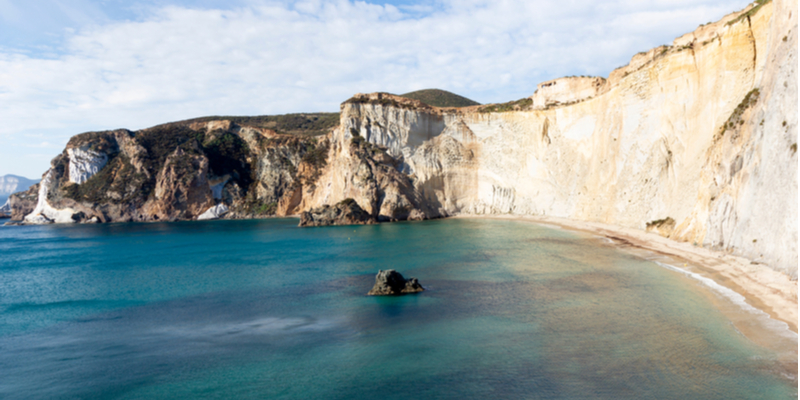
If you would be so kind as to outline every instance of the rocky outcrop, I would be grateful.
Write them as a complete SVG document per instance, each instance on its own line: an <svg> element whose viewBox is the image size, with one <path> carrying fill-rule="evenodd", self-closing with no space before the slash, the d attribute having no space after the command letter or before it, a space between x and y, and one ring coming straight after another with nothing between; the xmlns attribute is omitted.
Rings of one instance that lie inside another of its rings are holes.
<svg viewBox="0 0 800 400"><path fill-rule="evenodd" d="M180 147L168 156L156 178L156 184L153 201L148 202L145 210L149 215L153 215L155 219L166 220L191 219L201 214L214 204L213 193L208 181L209 165L209 160L201 151L197 142L190 142L193 144L185 150Z"/></svg>
<svg viewBox="0 0 800 400"><path fill-rule="evenodd" d="M225 204L219 204L212 207L207 210L203 213L197 217L197 220L211 220L218 219L224 217L224 215L228 213L229 209Z"/></svg>
<svg viewBox="0 0 800 400"><path fill-rule="evenodd" d="M606 80L601 77L565 77L541 83L537 85L537 90L531 98L533 109L543 109L549 107L573 103L591 98L600 94L604 88Z"/></svg>
<svg viewBox="0 0 800 400"><path fill-rule="evenodd" d="M300 214L300 221L299 226L318 226L341 225L355 225L374 224L377 222L375 218L360 207L356 201L352 199L346 199L332 206L325 205Z"/></svg>
<svg viewBox="0 0 800 400"><path fill-rule="evenodd" d="M398 295L416 293L424 291L424 289L419 283L417 279L412 277L407 280L398 272L392 269L388 270L380 270L375 279L375 283L372 289L366 294L371 295Z"/></svg>
<svg viewBox="0 0 800 400"><path fill-rule="evenodd" d="M23 192L17 192L8 197L8 205L10 209L10 216L13 221L20 221L34 210L38 202L39 183L33 185Z"/></svg>

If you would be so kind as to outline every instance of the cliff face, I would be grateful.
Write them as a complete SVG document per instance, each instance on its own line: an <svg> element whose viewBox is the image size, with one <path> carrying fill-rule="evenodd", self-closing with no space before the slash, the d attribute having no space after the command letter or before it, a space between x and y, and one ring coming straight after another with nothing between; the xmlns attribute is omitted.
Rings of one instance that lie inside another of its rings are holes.
<svg viewBox="0 0 800 400"><path fill-rule="evenodd" d="M608 78L564 78L542 83L532 97L507 104L439 109L414 100L381 93L359 94L342 104L339 125L326 136L281 135L263 126L209 119L165 125L136 132L120 131L78 134L55 160L39 186L11 200L14 216L30 223L84 221L145 221L224 217L237 218L295 214L352 199L373 219L384 221L433 218L457 214L537 214L600 222L652 231L673 239L733 252L797 276L797 6L796 2L763 2L676 39L672 44L635 55L630 64L612 72Z"/></svg>
<svg viewBox="0 0 800 400"><path fill-rule="evenodd" d="M213 218L225 215L234 218L247 218L295 213L304 187L311 184L327 161L328 139L279 134L269 129L243 126L226 121L212 121L185 124L170 124L135 132L124 130L86 133L72 137L64 152L53 160L41 183L28 191L11 196L12 218L27 223L115 222L132 221L165 221L193 219L211 210L204 218Z"/></svg>
<svg viewBox="0 0 800 400"><path fill-rule="evenodd" d="M340 126L333 135L333 148L341 149L356 136L387 149L412 181L426 217L460 214L515 213L545 215L600 222L654 231L676 240L730 251L797 276L797 239L797 3L775 1L729 15L717 23L706 25L666 46L636 55L629 65L614 71L607 81L593 78L568 78L537 93L524 111L487 112L511 107L473 107L465 109L437 109L384 94L358 95L343 105ZM318 185L328 188L311 194L305 206L329 204L350 196L361 204L374 202L374 196L352 189L353 168L334 167ZM561 93L549 88L579 86L581 91ZM348 157L345 151L338 150L333 165Z"/></svg>

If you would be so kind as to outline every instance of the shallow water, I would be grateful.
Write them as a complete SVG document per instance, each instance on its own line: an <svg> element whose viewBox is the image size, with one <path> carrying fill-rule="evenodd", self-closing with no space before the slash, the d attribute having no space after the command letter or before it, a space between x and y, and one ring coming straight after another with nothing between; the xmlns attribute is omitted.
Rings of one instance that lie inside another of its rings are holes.
<svg viewBox="0 0 800 400"><path fill-rule="evenodd" d="M797 385L782 375L776 350L754 345L709 298L710 291L685 274L662 267L643 256L619 251L592 236L523 222L484 220L449 220L353 227L297 228L295 219L63 226L0 228L0 397L5 398L423 398L616 398L703 399L797 398ZM377 270L391 268L418 279L429 290L413 296L379 298L366 296Z"/></svg>

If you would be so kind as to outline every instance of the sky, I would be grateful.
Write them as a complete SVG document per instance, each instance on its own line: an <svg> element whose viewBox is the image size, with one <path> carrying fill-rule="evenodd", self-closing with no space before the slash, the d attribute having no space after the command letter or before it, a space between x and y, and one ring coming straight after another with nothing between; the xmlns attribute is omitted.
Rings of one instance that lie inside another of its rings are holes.
<svg viewBox="0 0 800 400"><path fill-rule="evenodd" d="M13 174L37 179L48 169L50 160L61 152L71 136L83 132L124 128L136 130L167 122L209 115L263 115L302 112L338 112L339 104L354 94L380 91L400 94L429 87L448 90L482 103L507 102L532 95L538 82L570 75L607 76L615 68L627 64L634 54L667 43L703 24L745 7L748 2L725 0L563 0L559 1L519 0L352 1L188 0L0 0L0 175Z"/></svg>

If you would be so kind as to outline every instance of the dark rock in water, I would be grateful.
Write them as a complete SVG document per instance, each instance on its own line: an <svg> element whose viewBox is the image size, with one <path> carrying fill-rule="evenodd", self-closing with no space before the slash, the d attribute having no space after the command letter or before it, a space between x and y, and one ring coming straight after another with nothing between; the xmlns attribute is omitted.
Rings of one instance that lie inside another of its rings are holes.
<svg viewBox="0 0 800 400"><path fill-rule="evenodd" d="M368 295L397 295L422 292L425 289L421 286L416 278L411 278L407 280L398 272L392 269L388 270L380 270L376 277L375 284L372 289L368 292Z"/></svg>
<svg viewBox="0 0 800 400"><path fill-rule="evenodd" d="M361 208L355 200L349 198L340 202L333 206L327 205L314 209L310 211L301 213L299 226L317 226L340 225L369 224L373 224L377 223L377 219Z"/></svg>

